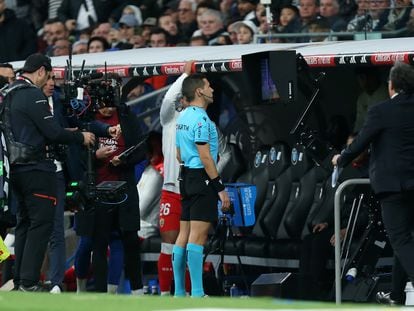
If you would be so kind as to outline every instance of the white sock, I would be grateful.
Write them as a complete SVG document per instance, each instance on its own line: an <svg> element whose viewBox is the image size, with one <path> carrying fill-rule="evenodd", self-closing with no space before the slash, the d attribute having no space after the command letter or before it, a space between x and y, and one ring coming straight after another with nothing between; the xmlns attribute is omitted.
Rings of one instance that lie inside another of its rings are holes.
<svg viewBox="0 0 414 311"><path fill-rule="evenodd" d="M77 286L77 293L86 292L86 288L87 280L86 278L84 279L77 278L76 280Z"/></svg>
<svg viewBox="0 0 414 311"><path fill-rule="evenodd" d="M170 296L170 291L161 291L160 295L163 296Z"/></svg>
<svg viewBox="0 0 414 311"><path fill-rule="evenodd" d="M140 296L144 295L144 292L142 288L141 289L131 290L131 294L133 295L137 295Z"/></svg>
<svg viewBox="0 0 414 311"><path fill-rule="evenodd" d="M107 284L107 292L111 294L115 294L117 293L118 285L112 284Z"/></svg>

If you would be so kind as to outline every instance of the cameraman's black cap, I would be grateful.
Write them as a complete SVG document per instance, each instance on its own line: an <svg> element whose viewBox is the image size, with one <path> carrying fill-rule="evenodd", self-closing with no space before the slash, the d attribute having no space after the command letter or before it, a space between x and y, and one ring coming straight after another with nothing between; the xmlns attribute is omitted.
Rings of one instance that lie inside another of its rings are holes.
<svg viewBox="0 0 414 311"><path fill-rule="evenodd" d="M37 53L30 55L26 60L22 69L21 68L21 72L32 73L34 72L43 66L45 67L46 71L52 71L51 59L47 56L44 55L40 53Z"/></svg>

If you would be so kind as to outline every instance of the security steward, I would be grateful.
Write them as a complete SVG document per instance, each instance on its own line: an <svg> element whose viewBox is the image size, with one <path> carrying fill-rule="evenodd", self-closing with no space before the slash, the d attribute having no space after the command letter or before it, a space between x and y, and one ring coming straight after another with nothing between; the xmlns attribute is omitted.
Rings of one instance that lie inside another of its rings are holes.
<svg viewBox="0 0 414 311"><path fill-rule="evenodd" d="M15 271L14 280L15 288L24 291L44 291L43 287L39 285L40 271L49 239L52 231L55 209L57 203L56 194L57 177L53 156L48 153L48 145L56 143L65 144L74 143L88 145L94 144L95 137L92 133L65 130L56 121L50 111L48 101L41 89L49 78L52 70L50 58L38 53L29 56L26 60L21 74L9 88L9 92L4 101L4 111L2 115L2 127L9 153L11 187L18 203L17 222L15 233Z"/></svg>
<svg viewBox="0 0 414 311"><path fill-rule="evenodd" d="M211 223L217 220L217 205L220 198L224 211L230 207L230 200L217 171L218 145L218 136L216 126L209 118L206 111L208 105L213 102L213 91L208 80L200 74L194 74L185 78L182 87L182 95L189 105L180 115L177 121L176 132L177 159L181 163L180 190L182 197L182 213L180 223L180 231L173 249L173 267L175 287L175 296L185 296L184 277L186 260L189 268L191 283L191 297L201 297L205 296L203 287L202 276L203 251Z"/></svg>

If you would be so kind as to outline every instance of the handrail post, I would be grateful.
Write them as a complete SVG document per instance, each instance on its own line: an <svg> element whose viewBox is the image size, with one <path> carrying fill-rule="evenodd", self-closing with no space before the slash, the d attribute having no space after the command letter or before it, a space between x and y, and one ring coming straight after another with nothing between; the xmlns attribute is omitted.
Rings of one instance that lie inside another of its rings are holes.
<svg viewBox="0 0 414 311"><path fill-rule="evenodd" d="M341 249L340 242L341 244L340 237L340 215L341 195L344 189L350 185L363 184L370 184L370 180L367 178L361 178L359 179L350 179L345 181L339 185L335 193L334 202L334 223L335 245L335 300L337 305L341 304L341 268L340 247Z"/></svg>

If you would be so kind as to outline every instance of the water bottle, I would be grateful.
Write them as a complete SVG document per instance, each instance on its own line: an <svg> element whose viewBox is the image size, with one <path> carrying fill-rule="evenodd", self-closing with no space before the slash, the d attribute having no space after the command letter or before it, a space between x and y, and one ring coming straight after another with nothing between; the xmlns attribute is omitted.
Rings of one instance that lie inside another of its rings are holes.
<svg viewBox="0 0 414 311"><path fill-rule="evenodd" d="M151 288L151 295L158 295L158 286L156 285L152 285Z"/></svg>
<svg viewBox="0 0 414 311"><path fill-rule="evenodd" d="M230 289L230 297L237 297L238 295L238 289L236 285L234 284L233 284Z"/></svg>
<svg viewBox="0 0 414 311"><path fill-rule="evenodd" d="M345 278L348 282L352 282L355 278L357 274L357 268L353 267L354 268L350 268L347 273L346 272Z"/></svg>

